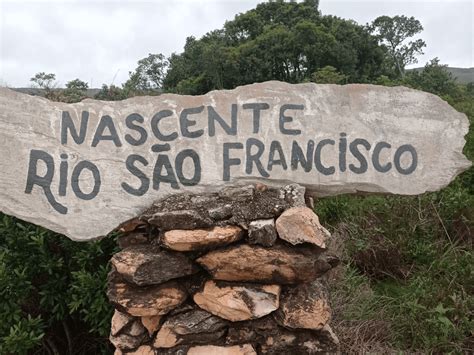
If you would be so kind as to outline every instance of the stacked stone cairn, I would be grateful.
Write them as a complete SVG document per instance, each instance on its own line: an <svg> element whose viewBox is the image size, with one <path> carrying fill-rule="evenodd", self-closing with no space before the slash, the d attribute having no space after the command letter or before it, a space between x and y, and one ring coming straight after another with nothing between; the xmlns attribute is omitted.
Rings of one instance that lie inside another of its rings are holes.
<svg viewBox="0 0 474 355"><path fill-rule="evenodd" d="M279 188L256 184L229 188L214 193L173 195L155 203L137 219L124 225L118 243L122 250L112 257L107 293L110 300L116 307L112 322L110 340L116 348L116 354L186 354L190 355L263 354L310 354L336 352L338 341L329 325L331 314L324 276L338 261L324 255L330 235L305 201L304 188L293 184Z"/></svg>

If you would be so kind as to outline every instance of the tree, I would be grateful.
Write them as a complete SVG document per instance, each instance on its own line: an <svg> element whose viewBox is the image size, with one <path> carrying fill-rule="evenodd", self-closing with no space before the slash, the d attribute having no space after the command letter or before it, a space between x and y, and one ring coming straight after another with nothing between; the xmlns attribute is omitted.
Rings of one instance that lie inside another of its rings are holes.
<svg viewBox="0 0 474 355"><path fill-rule="evenodd" d="M124 85L124 89L129 92L143 92L148 93L154 91L159 91L162 87L163 80L165 75L168 62L163 54L150 54L148 56L138 61L138 66L134 71L129 73L129 79Z"/></svg>
<svg viewBox="0 0 474 355"><path fill-rule="evenodd" d="M313 73L326 66L331 66L347 78L347 82L368 82L384 74L385 48L379 45L376 37L370 34L367 28L350 21L331 16L322 16L318 10L318 1L288 2L279 0L261 3L251 10L238 15L231 21L226 22L223 28L209 32L199 39L188 37L183 53L172 55L169 59L169 67L163 82L163 90L185 94L202 94L215 89L231 89L237 86L270 80L278 80L293 83L309 81Z"/></svg>
<svg viewBox="0 0 474 355"><path fill-rule="evenodd" d="M47 92L51 91L56 85L56 75L53 73L38 72L34 77L30 78L30 80L33 84L33 85L45 90Z"/></svg>
<svg viewBox="0 0 474 355"><path fill-rule="evenodd" d="M402 15L393 17L385 16L381 16L375 19L369 27L372 33L376 35L380 42L388 48L388 53L396 71L400 77L404 77L406 65L410 64L417 63L416 54L423 54L422 50L426 45L422 39L407 42L407 40L423 30L421 23L413 17L407 17Z"/></svg>
<svg viewBox="0 0 474 355"><path fill-rule="evenodd" d="M111 101L115 101L122 100L127 98L127 96L125 92L122 88L112 85L110 85L110 87L105 84L104 83L101 89L94 97L94 98L98 100Z"/></svg>
<svg viewBox="0 0 474 355"><path fill-rule="evenodd" d="M441 65L438 58L435 58L428 62L421 71L412 71L407 75L405 80L410 86L438 95L456 97L460 92L455 79L450 72L446 71L447 65Z"/></svg>
<svg viewBox="0 0 474 355"><path fill-rule="evenodd" d="M69 102L67 103L79 102L87 97L88 84L80 79L75 79L66 83L66 89L62 93L63 97L62 101Z"/></svg>
<svg viewBox="0 0 474 355"><path fill-rule="evenodd" d="M346 82L347 78L347 76L338 72L337 69L331 66L325 66L325 67L321 69L316 71L311 77L311 81L318 83L327 84L342 84Z"/></svg>

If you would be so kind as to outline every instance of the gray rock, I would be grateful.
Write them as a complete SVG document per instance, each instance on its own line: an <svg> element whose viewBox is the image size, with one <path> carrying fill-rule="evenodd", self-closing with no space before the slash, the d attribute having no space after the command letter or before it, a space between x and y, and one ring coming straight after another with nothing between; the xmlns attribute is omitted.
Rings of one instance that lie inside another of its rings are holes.
<svg viewBox="0 0 474 355"><path fill-rule="evenodd" d="M175 229L183 229L187 230L192 229L209 227L212 226L213 222L211 219L204 217L193 210L177 210L179 211L158 212L152 215L148 220L149 223L156 226L161 229L165 231Z"/></svg>
<svg viewBox="0 0 474 355"><path fill-rule="evenodd" d="M177 278L193 274L199 271L198 267L189 259L181 253L162 250L158 247L152 247L147 244L142 246L134 246L127 248L122 251L117 253L112 257L111 262L119 274L126 280L137 285L142 286L159 284Z"/></svg>
<svg viewBox="0 0 474 355"><path fill-rule="evenodd" d="M248 240L250 244L258 244L263 246L268 247L272 246L275 242L277 238L277 235L275 227L275 223L273 219L267 219L263 220L252 221L249 225L248 232Z"/></svg>
<svg viewBox="0 0 474 355"><path fill-rule="evenodd" d="M180 344L204 344L212 342L220 338L224 335L227 323L223 320L203 310L196 309L189 312L182 313L169 317L161 327L156 336L154 343L154 347L159 348L170 348Z"/></svg>
<svg viewBox="0 0 474 355"><path fill-rule="evenodd" d="M233 216L232 215L232 209L231 205L227 205L223 206L220 206L209 210L209 215L212 219L217 221L221 220L228 219Z"/></svg>
<svg viewBox="0 0 474 355"><path fill-rule="evenodd" d="M192 193L216 192L226 187L259 183L277 187L293 182L305 187L308 194L323 196L358 192L415 195L443 188L472 164L462 153L469 126L468 119L440 98L428 93L406 88L356 84L346 85L291 84L273 81L239 87L233 90L213 91L201 96L182 96L170 94L148 97L137 97L117 102L103 102L89 99L73 104L61 103L0 88L0 182L1 190L0 211L64 234L75 240L90 240L106 235L124 222L132 219L159 199L185 192ZM222 192L220 198L244 201L253 200L259 191L251 187ZM156 138L151 122L153 117L161 117L158 127L162 134L175 135L176 139L168 143ZM261 117L257 126L251 103L265 103L269 108L259 111ZM207 221L181 214L182 220L191 219L190 228L206 226ZM277 210L270 215L263 213L255 218L272 218L282 210ZM298 202L300 197L291 193Z"/></svg>
<svg viewBox="0 0 474 355"><path fill-rule="evenodd" d="M148 243L148 239L146 235L142 233L138 232L133 232L129 233L123 234L117 238L117 242L120 248L124 249L130 246L142 244L146 244Z"/></svg>

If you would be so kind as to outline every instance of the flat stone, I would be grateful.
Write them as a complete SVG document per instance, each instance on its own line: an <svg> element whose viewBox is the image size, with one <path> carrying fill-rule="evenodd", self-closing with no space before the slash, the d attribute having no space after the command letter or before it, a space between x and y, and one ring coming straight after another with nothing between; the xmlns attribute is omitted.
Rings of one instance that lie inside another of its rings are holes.
<svg viewBox="0 0 474 355"><path fill-rule="evenodd" d="M134 336L127 334L121 334L113 337L112 334L109 338L110 342L117 348L123 350L131 350L135 349L140 345L143 340L144 336Z"/></svg>
<svg viewBox="0 0 474 355"><path fill-rule="evenodd" d="M203 223L210 226L218 226L237 225L246 228L251 221L258 219L265 219L278 217L284 210L293 206L294 201L286 196L285 190L287 186L277 187L265 186L264 189L251 185L225 188L217 193L196 193L198 194L185 193L169 196L156 202L150 207L142 213L141 218L149 222L157 213L161 216L169 214L171 212L179 214L185 213L192 216L191 220L197 220L204 221ZM180 218L185 220L185 227L182 227L171 218L172 221L166 225L164 230L171 230L170 225L174 223L177 229L195 229L195 224L187 222L186 218Z"/></svg>
<svg viewBox="0 0 474 355"><path fill-rule="evenodd" d="M117 239L117 243L121 249L124 249L128 247L136 245L145 244L149 242L147 237L145 234L138 232L133 232L129 233L120 235Z"/></svg>
<svg viewBox="0 0 474 355"><path fill-rule="evenodd" d="M323 329L329 321L331 317L331 311L328 300L327 292L324 286L318 280L311 283L302 284L291 287L287 287L282 294L280 300L280 307L274 315L276 320L282 325L289 328L299 328L317 330Z"/></svg>
<svg viewBox="0 0 474 355"><path fill-rule="evenodd" d="M195 294L193 298L196 304L200 307L215 315L233 322L259 318L269 314L279 308L279 297L281 289L279 285L237 284L220 283L210 280L204 286L203 290Z"/></svg>
<svg viewBox="0 0 474 355"><path fill-rule="evenodd" d="M238 246L212 251L195 260L200 264L216 279L230 281L242 281L271 283L282 284L291 284L311 281L323 274L331 268L329 264L318 259L318 253L311 250L304 250L282 246L277 246L270 248L266 248L259 246L251 246L243 244Z"/></svg>
<svg viewBox="0 0 474 355"><path fill-rule="evenodd" d="M155 351L151 346L147 345L142 345L135 350L130 352L127 352L127 355L155 355L156 352Z"/></svg>
<svg viewBox="0 0 474 355"><path fill-rule="evenodd" d="M277 238L277 235L275 227L275 223L274 219L266 219L260 220L253 221L249 224L248 233L248 240L250 244L257 244L268 247L272 246L275 242Z"/></svg>
<svg viewBox="0 0 474 355"><path fill-rule="evenodd" d="M126 280L139 286L159 284L177 278L197 273L198 269L184 254L162 250L158 247L153 247L149 245L135 246L127 248L122 251L117 253L112 257L111 262L118 272Z"/></svg>
<svg viewBox="0 0 474 355"><path fill-rule="evenodd" d="M163 315L167 313L185 301L187 297L187 293L185 292L184 288L174 281L171 281L160 285L144 287L136 287L124 282L109 282L107 296L112 303L124 309L128 314L140 317L144 316L146 317L150 316Z"/></svg>
<svg viewBox="0 0 474 355"><path fill-rule="evenodd" d="M254 196L256 187L253 185L247 185L243 186L239 186L235 187L233 186L227 187L218 192L220 197L229 198L235 200L249 200L253 198Z"/></svg>
<svg viewBox="0 0 474 355"><path fill-rule="evenodd" d="M124 233L129 233L134 231L141 227L144 227L146 224L147 223L143 221L138 218L134 218L128 221L127 221L119 226L118 231Z"/></svg>
<svg viewBox="0 0 474 355"><path fill-rule="evenodd" d="M147 221L151 224L156 226L164 231L176 229L185 229L187 230L199 228L204 228L212 226L213 222L210 218L206 218L199 214L193 210L178 210L180 211L158 212L156 213Z"/></svg>
<svg viewBox="0 0 474 355"><path fill-rule="evenodd" d="M268 334L264 341L259 342L260 347L259 348L261 354L270 355L293 354L339 354L338 344L334 342L334 339L328 338L327 333L323 331L316 331L304 330L295 332L294 330L288 330L284 328L281 328L272 334Z"/></svg>
<svg viewBox="0 0 474 355"><path fill-rule="evenodd" d="M225 332L226 322L219 318L203 310L197 309L189 312L181 313L168 318L157 333L154 343L154 347L159 348L170 348L180 344L198 344L207 343L215 341L223 336Z"/></svg>
<svg viewBox="0 0 474 355"><path fill-rule="evenodd" d="M227 245L241 239L243 235L243 229L237 226L227 226L221 227L217 226L209 229L183 230L172 230L164 233L161 239L163 245L170 249L178 251L191 251L223 246Z"/></svg>
<svg viewBox="0 0 474 355"><path fill-rule="evenodd" d="M231 323L227 332L225 340L225 345L232 345L250 343L263 354L272 354L276 355L285 354L304 354L337 353L338 347L338 341L327 324L322 330L292 329L287 329L278 325L273 316L268 316L254 320Z"/></svg>
<svg viewBox="0 0 474 355"><path fill-rule="evenodd" d="M160 327L160 322L162 318L162 316L158 315L157 316L153 316L141 317L141 321L143 325L147 330L149 334L150 335L154 334Z"/></svg>
<svg viewBox="0 0 474 355"><path fill-rule="evenodd" d="M115 310L111 321L111 336L115 336L124 328L134 320L135 319L131 316L118 310Z"/></svg>
<svg viewBox="0 0 474 355"><path fill-rule="evenodd" d="M305 243L310 243L322 249L326 249L327 230L320 225L318 216L310 209L306 207L294 207L287 210L280 215L276 221L276 229L280 238L294 245Z"/></svg>
<svg viewBox="0 0 474 355"><path fill-rule="evenodd" d="M187 355L256 355L257 353L251 344L242 344L244 345L224 346L215 346L213 345L197 346L189 348Z"/></svg>
<svg viewBox="0 0 474 355"><path fill-rule="evenodd" d="M293 84L270 81L194 96L166 94L109 102L88 99L72 104L53 102L41 97L31 96L5 88L0 88L0 160L1 212L42 226L76 240L92 240L106 235L126 221L136 217L155 202L173 194L213 192L241 183L248 185L264 182L268 186L290 181L305 187L308 194L324 196L358 192L415 195L438 190L448 185L456 176L470 167L471 163L462 153L469 127L469 119L436 95L400 86L390 87L363 84L329 85L310 83ZM206 228L209 221L188 211L166 216L162 214L156 215L149 221L164 230ZM163 151L159 163L153 149L162 141L155 139L150 122L155 115L168 109L171 115L162 117L160 128L169 135L176 134L169 151ZM250 200L263 191L228 191L224 195ZM253 103L267 104L269 109L260 110L259 126L252 118L257 111L248 106ZM61 160L68 163L67 176L59 178ZM138 145L132 145L127 137L135 140L140 136L145 139ZM275 217L269 215L255 217L259 219Z"/></svg>

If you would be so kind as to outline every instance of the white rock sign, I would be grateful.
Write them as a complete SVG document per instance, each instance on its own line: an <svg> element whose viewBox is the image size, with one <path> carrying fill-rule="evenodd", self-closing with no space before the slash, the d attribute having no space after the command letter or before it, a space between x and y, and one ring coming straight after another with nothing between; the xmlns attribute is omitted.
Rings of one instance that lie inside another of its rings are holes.
<svg viewBox="0 0 474 355"><path fill-rule="evenodd" d="M312 83L295 85L273 81L240 87L234 90L214 91L202 96L183 96L168 94L151 97L138 97L117 102L102 102L88 99L76 104L59 103L0 88L0 185L0 207L2 212L48 228L76 240L89 240L105 235L122 223L138 215L155 201L167 195L188 191L199 192L216 190L228 185L260 181L269 184L298 183L305 186L309 192L320 196L360 192L412 195L441 189L472 164L461 154L469 124L466 116L458 112L437 96L403 87L393 88L369 85L317 85Z"/></svg>

